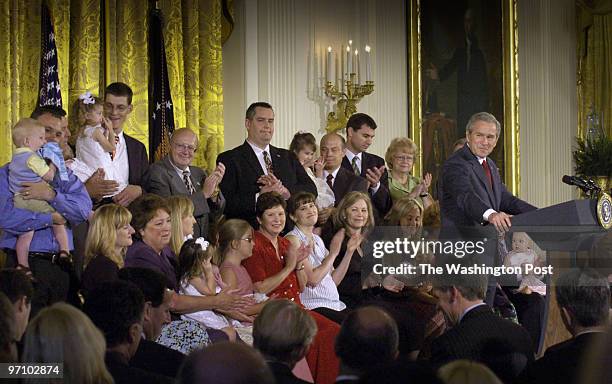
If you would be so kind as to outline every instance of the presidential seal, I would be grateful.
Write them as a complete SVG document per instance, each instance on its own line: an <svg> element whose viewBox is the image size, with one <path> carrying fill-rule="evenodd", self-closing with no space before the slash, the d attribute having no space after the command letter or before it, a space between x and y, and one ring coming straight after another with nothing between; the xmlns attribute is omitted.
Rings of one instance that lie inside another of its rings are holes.
<svg viewBox="0 0 612 384"><path fill-rule="evenodd" d="M597 216L600 224L603 228L607 230L612 228L612 200L611 196L606 193L601 193L597 205Z"/></svg>

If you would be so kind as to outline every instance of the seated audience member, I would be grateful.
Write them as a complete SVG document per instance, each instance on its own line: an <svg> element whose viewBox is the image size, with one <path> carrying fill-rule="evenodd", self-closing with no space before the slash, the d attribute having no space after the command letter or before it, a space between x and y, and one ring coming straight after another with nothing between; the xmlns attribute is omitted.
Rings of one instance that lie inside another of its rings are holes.
<svg viewBox="0 0 612 384"><path fill-rule="evenodd" d="M368 306L357 309L349 313L343 322L335 343L336 354L340 360L340 373L335 383L344 383L357 382L366 371L394 361L398 355L398 349L399 337L397 325L391 316L383 310L375 307Z"/></svg>
<svg viewBox="0 0 612 384"><path fill-rule="evenodd" d="M170 378L137 368L131 365L130 361L136 353L141 340L143 329L143 321L145 306L144 296L138 287L131 283L124 281L118 280L100 284L89 293L84 305L84 311L105 336L106 342L106 365L116 384L140 382L172 383Z"/></svg>
<svg viewBox="0 0 612 384"><path fill-rule="evenodd" d="M177 263L175 255L169 247L171 229L170 212L164 199L156 195L147 194L134 201L130 206L132 217L132 225L135 231L134 236L137 240L128 249L125 262L125 267L141 267L154 269L162 273L166 278L168 288L178 292L177 275ZM240 310L252 304L252 299L247 298L221 291L218 295L210 296L175 295L172 301L171 311L180 314L190 313L205 310L216 310L239 320L248 319ZM209 335L214 340L228 340L223 332L215 333L212 329L207 331L208 335L198 341L188 342L184 336L187 332L193 337L195 332L200 333L199 329L203 326L196 322L191 321L177 324L176 332L172 331L167 336L165 327L161 337L168 340L163 344L186 353L193 349L194 345L201 345L210 342Z"/></svg>
<svg viewBox="0 0 612 384"><path fill-rule="evenodd" d="M275 383L273 375L260 353L251 347L238 343L219 343L194 352L188 356L179 373L176 384L271 384ZM227 362L236 362L233 365Z"/></svg>
<svg viewBox="0 0 612 384"><path fill-rule="evenodd" d="M392 140L386 151L385 159L389 173L389 190L393 203L402 198L408 196L417 200L422 210L427 208L433 201L429 193L429 189L432 179L432 175L428 172L422 181L411 174L418 151L416 144L411 139L404 137L400 137Z"/></svg>
<svg viewBox="0 0 612 384"><path fill-rule="evenodd" d="M342 167L353 173L362 177L368 181L368 192L373 205L377 221L385 216L391 207L392 202L388 187L388 173L385 167L385 161L380 157L372 153L366 152L373 142L377 125L372 117L363 113L354 113L348 120L346 126L346 144L347 150L342 161Z"/></svg>
<svg viewBox="0 0 612 384"><path fill-rule="evenodd" d="M171 233L170 246L175 255L179 255L183 243L188 239L194 238L195 232L194 230L196 226L197 222L194 216L194 207L193 203L187 196L175 195L166 199L167 205L171 213ZM197 235L195 238L199 238Z"/></svg>
<svg viewBox="0 0 612 384"><path fill-rule="evenodd" d="M0 292L4 293L11 302L14 308L16 323L16 331L15 340L20 343L27 326L31 310L31 301L34 289L30 278L22 271L14 269L4 269L0 271Z"/></svg>
<svg viewBox="0 0 612 384"><path fill-rule="evenodd" d="M127 208L114 204L108 204L96 209L90 223L85 248L86 266L82 276L81 286L85 295L97 285L103 282L117 280L117 273L124 264L124 256L128 247L133 244L132 235L135 231L130 224L132 216Z"/></svg>
<svg viewBox="0 0 612 384"><path fill-rule="evenodd" d="M315 203L319 209L323 209L333 207L335 202L334 193L323 177L323 159L322 157L315 161L315 156L317 149L316 140L313 134L306 132L297 132L294 136L290 144L289 149L296 157L317 188L317 195Z"/></svg>
<svg viewBox="0 0 612 384"><path fill-rule="evenodd" d="M113 378L107 369L104 359L106 349L106 345L103 335L86 315L74 307L65 303L58 303L43 309L33 318L28 327L25 337L25 345L22 363L56 363L61 362L63 366L63 377L62 382L67 383L100 384L104 383L113 384ZM39 380L25 380L25 383L35 383Z"/></svg>
<svg viewBox="0 0 612 384"><path fill-rule="evenodd" d="M605 338L605 329L610 317L610 288L607 279L593 269L587 268L583 269L573 269L558 277L555 283L556 299L560 310L563 323L573 338L547 348L543 357L534 362L523 375L523 381L527 383L535 383L552 382L561 384L579 382L580 369L585 363L585 359L590 348Z"/></svg>
<svg viewBox="0 0 612 384"><path fill-rule="evenodd" d="M186 355L155 342L161 333L162 327L171 322L169 309L172 293L165 288L165 277L160 273L154 270L145 268L125 268L119 271L119 278L132 283L138 287L144 295L145 305L143 327L144 337L141 341L135 354L129 363L133 366L148 371L175 378Z"/></svg>
<svg viewBox="0 0 612 384"><path fill-rule="evenodd" d="M218 164L216 169L209 175L201 168L191 165L198 146L198 137L193 131L187 128L181 128L174 131L170 140L169 154L161 160L151 165L145 178L147 192L156 194L163 197L178 196L186 196L192 203L191 214L195 216L196 226L192 231L195 237L203 237L208 239L208 232L209 224L222 213L225 200L219 191L218 186L222 179L225 172L224 164ZM178 249L174 252L178 254Z"/></svg>
<svg viewBox="0 0 612 384"><path fill-rule="evenodd" d="M254 322L253 333L254 345L264 356L276 379L277 384L299 384L308 382L295 377L291 371L295 366L297 362L304 358L317 332L316 322L309 316L307 312L296 304L286 299L281 300L274 300L266 304Z"/></svg>
<svg viewBox="0 0 612 384"><path fill-rule="evenodd" d="M456 360L441 367L438 371L438 375L445 384L469 384L473 383L484 384L502 384L501 380L486 366L478 362L466 360Z"/></svg>
<svg viewBox="0 0 612 384"><path fill-rule="evenodd" d="M68 180L63 180L57 175L51 182L23 183L19 192L24 200L36 199L45 201L54 207L57 213L37 213L15 207L13 203L14 196L10 191L8 165L0 167L0 218L0 229L2 233L0 237L0 246L7 255L6 267L16 267L31 271L38 282L32 300L32 314L48 304L66 300L71 288L76 292L77 287L70 287L70 274L66 271L70 260L60 250L52 229L53 224L63 224L67 222L73 227L87 219L92 207L90 199L82 183L72 172L68 170ZM46 140L63 140L62 119L44 111L37 118L50 133ZM30 243L27 264L20 267L16 252L16 244L18 236L33 229L34 233ZM67 227L69 245L72 250L72 231ZM70 301L75 299L72 295Z"/></svg>
<svg viewBox="0 0 612 384"><path fill-rule="evenodd" d="M575 383L604 384L609 384L610 378L609 368L612 364L612 327L608 326L606 331L600 340L599 340L588 348L584 355L584 364L579 375L579 379Z"/></svg>
<svg viewBox="0 0 612 384"><path fill-rule="evenodd" d="M306 282L306 278L302 261L308 254L305 248L295 249L288 240L279 236L285 225L285 201L282 196L274 192L260 194L256 207L257 217L260 227L254 234L255 241L252 256L243 262L253 281L257 292L288 299L302 306L299 295ZM316 383L333 383L337 373L338 363L333 353L333 341L339 329L339 325L313 311L308 311L317 323L318 332L313 345L306 357Z"/></svg>
<svg viewBox="0 0 612 384"><path fill-rule="evenodd" d="M222 280L217 266L212 264L213 247L203 241L197 241L193 239L188 239L182 246L179 257L180 260L178 278L181 293L194 296L214 296L227 286ZM232 321L223 315L211 310L203 310L182 315L183 317L197 321L209 328L220 330L226 333L230 341L236 341L236 331L233 326Z"/></svg>
<svg viewBox="0 0 612 384"><path fill-rule="evenodd" d="M250 105L246 111L245 126L247 133L247 138L242 145L220 154L217 159L217 163L223 164L226 168L226 172L220 184L220 188L226 198L226 205L224 213L227 218L237 218L247 220L255 229L257 226L255 207L258 195L267 192L277 192L286 200L294 193L301 191L306 191L317 194L316 187L301 165L293 155L287 150L270 145L274 132L274 112L271 105L265 102L257 102Z"/></svg>
<svg viewBox="0 0 612 384"><path fill-rule="evenodd" d="M322 176L333 192L335 197L335 207L337 207L346 194L352 191L359 191L367 194L368 188L368 183L366 179L342 167L341 167L344 156L346 152L346 142L344 138L336 133L328 133L321 138L320 145L320 150L324 165ZM322 225L327 222L335 210L335 208L329 207L320 209L319 210L318 224Z"/></svg>
<svg viewBox="0 0 612 384"><path fill-rule="evenodd" d="M360 240L359 236L352 237L349 241L349 245L338 267L334 269L334 263L339 253L341 245L344 239L344 229L339 230L332 240L330 246L330 251L327 250L323 241L318 235L313 232L318 218L318 212L314 196L306 192L299 192L291 197L288 204L288 214L295 224L294 229L287 234L286 238L291 241L294 247L298 248L303 245L307 246L310 253L308 257L303 260L304 269L307 280L306 285L300 295L301 301L307 309L317 312L333 321L340 324L347 314L346 305L340 300L337 286L343 279L347 271L355 250Z"/></svg>
<svg viewBox="0 0 612 384"><path fill-rule="evenodd" d="M0 363L11 363L19 361L16 343L17 327L14 309L10 301L4 294L0 292Z"/></svg>
<svg viewBox="0 0 612 384"><path fill-rule="evenodd" d="M522 327L493 313L490 307L483 302L487 283L487 276L479 275L456 274L454 275L440 275L435 278L433 292L438 299L439 305L446 314L453 327L433 341L431 348L431 356L430 360L434 365L439 366L456 359L466 359L482 362L494 371L502 381L513 381L534 358L530 337L526 330Z"/></svg>

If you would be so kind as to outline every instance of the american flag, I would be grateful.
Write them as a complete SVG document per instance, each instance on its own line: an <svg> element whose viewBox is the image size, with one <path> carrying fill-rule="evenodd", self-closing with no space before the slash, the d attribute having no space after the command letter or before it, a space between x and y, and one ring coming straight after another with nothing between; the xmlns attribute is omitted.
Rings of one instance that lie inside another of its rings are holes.
<svg viewBox="0 0 612 384"><path fill-rule="evenodd" d="M168 154L169 150L169 141L171 133L175 130L172 99L170 90L163 36L162 29L162 24L161 11L157 9L152 9L149 20L149 49L150 63L149 86L149 152L150 162L158 161Z"/></svg>
<svg viewBox="0 0 612 384"><path fill-rule="evenodd" d="M41 56L39 80L39 93L38 106L51 105L62 107L62 99L58 71L58 63L57 50L55 40L55 36L50 13L48 8L44 2L41 5Z"/></svg>

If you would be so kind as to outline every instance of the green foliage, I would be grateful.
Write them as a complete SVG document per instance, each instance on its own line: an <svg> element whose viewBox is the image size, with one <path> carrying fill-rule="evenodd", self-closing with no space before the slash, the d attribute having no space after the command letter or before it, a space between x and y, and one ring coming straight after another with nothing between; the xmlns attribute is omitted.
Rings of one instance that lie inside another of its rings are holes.
<svg viewBox="0 0 612 384"><path fill-rule="evenodd" d="M573 153L573 157L575 165L575 174L582 176L605 176L610 177L612 174L612 139L604 136L588 142L580 138L576 138L576 148Z"/></svg>

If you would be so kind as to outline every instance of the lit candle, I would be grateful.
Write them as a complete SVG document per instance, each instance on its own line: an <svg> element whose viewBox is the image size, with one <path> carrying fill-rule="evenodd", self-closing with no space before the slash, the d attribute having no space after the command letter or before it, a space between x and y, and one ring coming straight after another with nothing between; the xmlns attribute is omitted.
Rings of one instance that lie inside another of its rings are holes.
<svg viewBox="0 0 612 384"><path fill-rule="evenodd" d="M346 51L347 51L346 55L347 59L347 73L349 76L350 79L350 75L352 72L352 61L351 50L350 46L347 46Z"/></svg>
<svg viewBox="0 0 612 384"><path fill-rule="evenodd" d="M356 83L359 84L359 74L360 70L359 65L359 59L358 52L357 48L354 52L355 58L355 67L356 79Z"/></svg>
<svg viewBox="0 0 612 384"><path fill-rule="evenodd" d="M333 76L332 57L332 50L331 46L328 46L327 51L327 65L326 78L329 83L333 80Z"/></svg>
<svg viewBox="0 0 612 384"><path fill-rule="evenodd" d="M370 54L370 50L371 50L370 46L366 45L365 48L366 53L365 57L366 63L366 81L371 81L371 71Z"/></svg>

